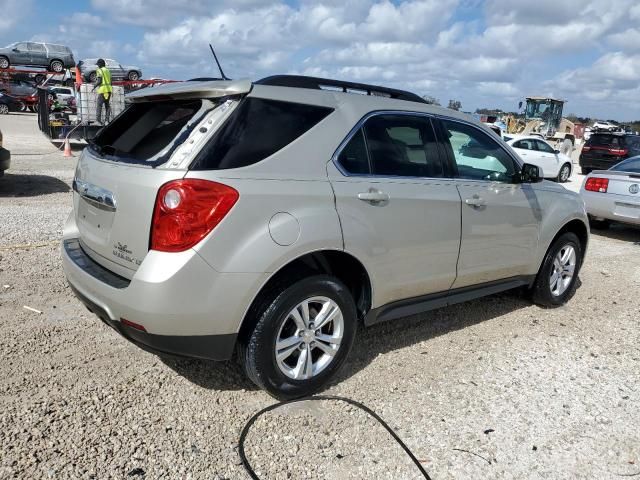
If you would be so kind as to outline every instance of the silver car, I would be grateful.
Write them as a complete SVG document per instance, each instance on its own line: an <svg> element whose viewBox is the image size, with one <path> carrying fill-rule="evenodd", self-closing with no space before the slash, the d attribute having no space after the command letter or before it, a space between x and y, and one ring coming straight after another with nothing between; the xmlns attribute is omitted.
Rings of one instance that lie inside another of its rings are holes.
<svg viewBox="0 0 640 480"><path fill-rule="evenodd" d="M640 225L640 156L635 156L627 159L615 165L608 170L598 170L591 172L584 180L580 192L584 199L591 224L594 228L607 229L612 221L635 225Z"/></svg>
<svg viewBox="0 0 640 480"><path fill-rule="evenodd" d="M118 61L111 59L105 59L106 68L108 68L114 80L122 80L135 81L142 78L142 72L140 68L136 66L126 65L121 65ZM93 83L96 79L97 62L98 58L93 58L91 59L85 59L78 62L78 66L84 79Z"/></svg>
<svg viewBox="0 0 640 480"><path fill-rule="evenodd" d="M75 61L71 49L67 46L49 43L35 42L19 42L11 44L6 47L0 49L0 69L6 69L13 65L42 67L53 72L60 73L75 66Z"/></svg>
<svg viewBox="0 0 640 480"><path fill-rule="evenodd" d="M526 164L487 128L457 112L427 104L413 93L375 86L296 76L277 76L257 81L209 81L176 83L129 94L131 105L98 135L79 160L73 184L73 210L64 228L61 257L69 284L88 308L127 339L152 351L218 360L239 357L249 378L276 397L289 398L309 394L323 387L345 361L359 328L519 287L528 288L535 303L550 307L562 305L573 295L589 238L587 217L581 197L560 185L542 180L538 167Z"/></svg>

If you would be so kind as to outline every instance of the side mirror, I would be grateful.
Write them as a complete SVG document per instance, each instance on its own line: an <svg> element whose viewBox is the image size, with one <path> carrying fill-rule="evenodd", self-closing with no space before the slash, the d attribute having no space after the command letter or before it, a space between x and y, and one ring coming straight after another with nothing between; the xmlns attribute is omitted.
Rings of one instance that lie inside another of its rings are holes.
<svg viewBox="0 0 640 480"><path fill-rule="evenodd" d="M520 179L521 183L537 183L543 180L541 169L535 165L525 163L522 167L520 174Z"/></svg>
<svg viewBox="0 0 640 480"><path fill-rule="evenodd" d="M522 107L523 103L521 100L518 105L518 106L519 111Z"/></svg>
<svg viewBox="0 0 640 480"><path fill-rule="evenodd" d="M554 151L555 154L560 154L561 153L560 150L556 149Z"/></svg>
<svg viewBox="0 0 640 480"><path fill-rule="evenodd" d="M17 48L13 48L12 51L17 53L21 51Z"/></svg>

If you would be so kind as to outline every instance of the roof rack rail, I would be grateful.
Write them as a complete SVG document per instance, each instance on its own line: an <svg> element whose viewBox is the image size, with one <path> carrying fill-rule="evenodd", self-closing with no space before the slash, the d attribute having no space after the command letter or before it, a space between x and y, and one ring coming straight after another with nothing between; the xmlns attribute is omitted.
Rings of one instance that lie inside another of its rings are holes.
<svg viewBox="0 0 640 480"><path fill-rule="evenodd" d="M422 103L427 103L423 98L411 92L385 87L353 82L328 79L307 76L291 75L274 75L259 80L253 83L260 85L280 86L321 90L335 91L339 91L347 93L356 93Z"/></svg>

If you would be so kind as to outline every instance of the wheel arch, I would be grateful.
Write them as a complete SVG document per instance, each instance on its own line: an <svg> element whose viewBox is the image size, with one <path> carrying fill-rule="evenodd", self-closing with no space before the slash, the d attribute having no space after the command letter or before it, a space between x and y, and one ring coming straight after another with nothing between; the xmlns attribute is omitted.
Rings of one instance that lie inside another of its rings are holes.
<svg viewBox="0 0 640 480"><path fill-rule="evenodd" d="M551 240L546 246L544 253L538 264L538 273L542 265L542 264L547 253L556 240L558 238L563 234L568 232L576 234L581 244L583 256L583 260L586 253L589 236L589 226L581 219L575 218L566 222L556 233Z"/></svg>
<svg viewBox="0 0 640 480"><path fill-rule="evenodd" d="M290 285L303 278L313 275L326 274L334 276L343 282L349 289L354 299L360 320L371 309L372 294L371 279L364 265L355 257L349 253L339 250L328 249L310 252L302 255L290 261L274 272L264 284L254 298L243 318L239 330L238 341L243 342L247 340L258 320L259 313L266 303L272 300L277 291L286 286Z"/></svg>

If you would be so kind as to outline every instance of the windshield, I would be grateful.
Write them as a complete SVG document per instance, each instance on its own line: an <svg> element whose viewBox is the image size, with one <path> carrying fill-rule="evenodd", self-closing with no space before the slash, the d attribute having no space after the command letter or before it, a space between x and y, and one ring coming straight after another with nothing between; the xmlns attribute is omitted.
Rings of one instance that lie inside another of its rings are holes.
<svg viewBox="0 0 640 480"><path fill-rule="evenodd" d="M543 100L528 100L525 114L527 119L539 119L545 121L554 120L559 117L562 109L562 103L549 103Z"/></svg>
<svg viewBox="0 0 640 480"><path fill-rule="evenodd" d="M12 43L3 48L7 48L7 49L15 47L18 44L16 43Z"/></svg>
<svg viewBox="0 0 640 480"><path fill-rule="evenodd" d="M611 168L609 170L616 171L635 173L640 173L640 156L636 156L619 163Z"/></svg>

